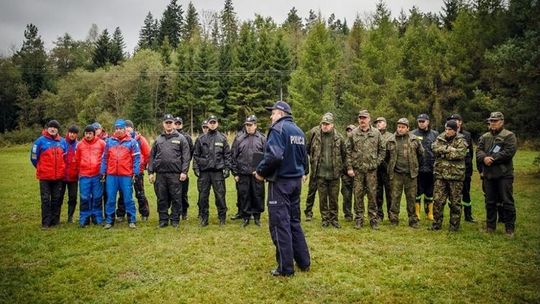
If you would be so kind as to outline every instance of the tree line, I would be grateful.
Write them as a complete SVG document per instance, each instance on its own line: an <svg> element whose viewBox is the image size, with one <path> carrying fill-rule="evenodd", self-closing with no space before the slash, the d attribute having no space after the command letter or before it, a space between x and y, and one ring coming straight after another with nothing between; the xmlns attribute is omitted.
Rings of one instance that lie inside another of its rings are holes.
<svg viewBox="0 0 540 304"><path fill-rule="evenodd" d="M109 128L116 117L131 118L136 125L154 128L164 112L183 117L186 126L196 130L209 114L219 115L223 129L238 130L247 114L257 114L263 128L270 122L264 107L280 99L290 101L297 123L306 130L318 124L324 112L334 112L339 128L355 122L358 109L369 109L374 116L384 116L391 122L403 117L414 119L419 112L431 114L433 127L441 128L447 116L456 112L463 116L467 127L474 135L486 131L485 119L492 110L504 111L508 126L522 137L535 138L540 127L538 112L540 105L540 3L532 0L445 0L440 14L424 13L414 6L394 19L384 1L378 2L373 13L363 18L357 17L352 23L311 10L303 19L293 6L282 23L258 14L251 20L239 21L232 0L226 0L220 12L200 11L190 2L185 10L176 0L171 0L159 19L149 13L143 21L136 49L130 55L126 52L121 30L117 27L112 34L93 25L86 40L76 41L67 33L57 39L52 50L46 51L36 26L30 24L25 28L23 46L11 56L0 59L0 132L42 125L53 117L65 124L76 123L83 125L97 120Z"/></svg>

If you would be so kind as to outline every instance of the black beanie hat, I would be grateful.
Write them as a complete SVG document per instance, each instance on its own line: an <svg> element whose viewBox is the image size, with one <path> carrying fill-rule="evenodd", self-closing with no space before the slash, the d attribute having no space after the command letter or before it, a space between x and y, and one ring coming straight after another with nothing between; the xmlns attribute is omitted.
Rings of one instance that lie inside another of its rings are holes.
<svg viewBox="0 0 540 304"><path fill-rule="evenodd" d="M85 134L87 132L91 132L95 134L95 129L93 125L87 125L84 130Z"/></svg>
<svg viewBox="0 0 540 304"><path fill-rule="evenodd" d="M73 125L69 127L68 132L74 133L77 134L79 133L79 129L78 126L74 125Z"/></svg>
<svg viewBox="0 0 540 304"><path fill-rule="evenodd" d="M456 121L454 120L450 120L446 122L445 128L450 128L457 132L458 130L458 125Z"/></svg>
<svg viewBox="0 0 540 304"><path fill-rule="evenodd" d="M47 123L47 127L53 127L57 129L60 129L60 123L56 120L51 120Z"/></svg>

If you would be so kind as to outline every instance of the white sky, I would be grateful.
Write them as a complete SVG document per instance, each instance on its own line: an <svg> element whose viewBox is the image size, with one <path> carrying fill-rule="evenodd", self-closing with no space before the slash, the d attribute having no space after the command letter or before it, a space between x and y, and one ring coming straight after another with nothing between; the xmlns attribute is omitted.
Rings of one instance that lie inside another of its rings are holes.
<svg viewBox="0 0 540 304"><path fill-rule="evenodd" d="M53 48L51 43L66 32L79 41L85 39L92 24L96 23L100 31L107 28L111 34L118 25L122 31L126 45L126 51L132 52L137 43L139 33L146 15L150 10L156 19L160 17L170 0L28 0L0 0L0 55L7 56L11 55L13 49L19 49L24 39L24 31L27 23L32 23L36 25L47 49ZM290 9L295 6L301 18L306 18L310 9L321 13L323 17L328 18L332 12L340 19L346 18L350 27L358 14L361 18L374 11L378 0L297 0L293 1L277 0L266 1L248 0L233 0L234 7L240 20L253 19L256 13L266 16L271 16L278 25L285 20ZM384 2L396 18L402 9L408 14L409 9L416 5L422 12L430 12L439 13L443 5L443 0L388 0ZM219 11L223 8L224 0L194 0L193 3L200 15L202 10L213 11ZM178 2L186 12L189 0L178 0Z"/></svg>

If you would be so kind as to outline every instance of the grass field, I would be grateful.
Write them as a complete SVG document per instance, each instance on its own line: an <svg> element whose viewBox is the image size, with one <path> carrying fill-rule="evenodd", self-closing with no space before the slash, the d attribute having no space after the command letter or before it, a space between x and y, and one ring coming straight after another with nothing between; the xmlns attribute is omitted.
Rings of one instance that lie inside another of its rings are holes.
<svg viewBox="0 0 540 304"><path fill-rule="evenodd" d="M217 225L215 206L211 198L211 222L209 227L200 228L196 220L196 182L192 177L190 187L190 218L177 230L170 227L157 230L156 201L153 189L148 184L146 189L151 205L150 222L138 223L138 229L132 231L122 222L109 231L97 226L81 229L75 224L66 224L66 207L64 203L61 226L44 232L40 228L40 207L38 185L34 170L29 161L28 146L0 149L0 303L298 303L358 303L362 302L409 303L501 303L540 302L540 213L538 205L540 195L539 178L533 174L532 163L538 152L519 152L515 159L517 172L514 189L517 211L516 235L514 239L506 238L500 225L496 234L488 235L483 232L485 213L477 174L473 180L473 212L479 223L463 223L459 233L447 233L448 214L446 209L444 229L438 232L427 231L429 222L422 217L420 230L415 230L404 225L406 212L402 203L401 225L393 229L386 220L379 231L369 229L355 230L352 224L342 221L343 229L321 228L318 210L314 221L303 223L312 258L311 272L298 272L294 278L273 278L268 272L275 267L274 248L269 237L267 215L263 213L263 227L249 226L241 229L239 222L229 221L223 229ZM227 202L230 214L236 211L233 178L227 180Z"/></svg>

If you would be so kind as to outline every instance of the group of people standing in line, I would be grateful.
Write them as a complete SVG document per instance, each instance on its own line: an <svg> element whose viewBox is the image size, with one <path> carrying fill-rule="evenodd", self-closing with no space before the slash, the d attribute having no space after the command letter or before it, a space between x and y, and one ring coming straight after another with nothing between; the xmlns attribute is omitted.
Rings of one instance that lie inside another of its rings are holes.
<svg viewBox="0 0 540 304"><path fill-rule="evenodd" d="M112 228L115 222L127 220L129 228L136 228L136 208L133 196L134 189L142 222L148 220L149 210L144 188L144 170L148 171L148 179L156 192L159 227L179 227L181 221L188 218L188 171L191 162L197 180L199 225L204 227L209 225L209 192L213 188L219 224L225 226L227 213L225 179L233 174L237 192L237 213L230 219L242 219L242 227L249 225L251 218L260 227L260 216L264 209L264 180L268 182L267 201L270 233L276 249L277 268L270 273L275 276L289 276L294 274L294 261L302 272L310 269L309 251L300 223L300 195L302 183L309 176L309 189L304 213L307 221L312 220L315 196L318 191L322 226L340 228L338 217L338 198L341 184L345 221L354 221L354 227L360 229L364 226L365 198L367 194L367 218L372 229L377 229L384 216L383 208L385 200L388 219L392 225L398 225L401 196L405 193L409 227L418 228L422 198L428 219L433 220L430 230L438 230L442 228L443 209L448 199L450 208L450 231L458 231L463 206L466 221L474 222L469 191L472 172L473 149L470 133L464 130L462 117L456 114L449 117L442 135L430 128L428 114L420 114L417 118L418 128L410 132L410 124L407 118L398 119L395 133L386 130L387 123L385 117L378 117L371 125L371 114L366 110L359 111L357 124L346 127L347 136L342 136L334 127L334 115L328 112L322 116L321 123L305 134L294 123L290 106L282 100L270 107L272 124L266 136L259 132L255 115L246 117L243 129L236 135L231 149L225 135L218 130L218 118L213 115L203 122L201 135L193 142L191 136L182 130L182 119L169 114L164 115L162 123L163 130L151 146L129 120L116 119L113 134L108 135L97 122L85 127L82 140L78 141L78 126L70 126L64 139L59 135L60 123L52 119L32 146L31 160L37 171L40 188L43 230L59 224L61 207L66 190L68 194L68 222L73 222L78 190L80 194L80 227L85 227L91 223L104 225L105 230ZM516 151L516 136L504 128L504 115L498 111L489 116L489 131L480 138L476 158L485 194L487 232L494 232L497 221L504 223L507 235L514 236L515 210L512 194L513 170L512 159Z"/></svg>

